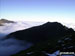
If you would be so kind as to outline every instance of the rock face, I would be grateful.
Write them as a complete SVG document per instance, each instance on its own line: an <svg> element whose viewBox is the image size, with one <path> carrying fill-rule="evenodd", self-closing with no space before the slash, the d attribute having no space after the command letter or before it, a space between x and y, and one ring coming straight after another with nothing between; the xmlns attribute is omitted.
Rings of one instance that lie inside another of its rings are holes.
<svg viewBox="0 0 75 56"><path fill-rule="evenodd" d="M13 23L15 22L11 21L5 19L1 19L0 22L0 26L3 26L4 23Z"/></svg>
<svg viewBox="0 0 75 56"><path fill-rule="evenodd" d="M73 30L68 28L57 22L48 22L42 25L38 26L37 26L23 30L14 32L7 36L7 38L11 37L12 36L16 38L17 39L22 40L26 40L33 43L36 43L48 40L49 38L51 41L51 42L55 40L55 41L62 38L59 37L62 37L67 34L71 34L69 33L73 32ZM71 31L70 32L70 30L71 30Z"/></svg>
<svg viewBox="0 0 75 56"><path fill-rule="evenodd" d="M37 54L42 54L46 55L45 53L53 53L54 52L58 50L62 51L66 51L64 52L69 51L75 51L75 44L74 46L75 42L75 32L72 28L68 28L64 26L60 23L56 22L48 22L42 25L38 26L37 26L23 30L17 31L10 34L6 36L8 38L13 37L17 39L25 41L23 40L25 40L30 42L34 44L33 46L26 50L20 52L16 54L15 55L15 56L19 55L23 56L21 55L27 56L27 53L33 53L28 55L32 56L35 56L36 53L37 56L41 56ZM46 52L44 53L42 53L44 51Z"/></svg>

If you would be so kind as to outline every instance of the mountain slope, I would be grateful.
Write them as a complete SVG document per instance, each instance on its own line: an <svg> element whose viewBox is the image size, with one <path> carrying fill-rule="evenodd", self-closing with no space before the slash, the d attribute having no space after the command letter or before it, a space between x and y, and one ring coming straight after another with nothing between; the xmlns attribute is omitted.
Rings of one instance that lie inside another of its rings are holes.
<svg viewBox="0 0 75 56"><path fill-rule="evenodd" d="M40 43L29 48L29 49L21 51L16 54L12 55L13 56L20 56L18 55L22 56L20 55L25 56L41 56L39 55L44 56L61 56L59 55L61 51L62 52L75 52L75 32L74 32L69 35L65 36L61 39L58 40L60 41L57 41L56 45L55 45L51 47L51 45L48 45L51 43L49 41L42 43ZM64 37L65 37L65 38L64 39ZM57 53L56 54L56 52L57 52ZM29 54L28 55L28 53L29 53Z"/></svg>
<svg viewBox="0 0 75 56"><path fill-rule="evenodd" d="M58 50L63 51L74 51L75 49L75 44L74 46L75 42L74 44L75 40L75 37L74 39L75 35L75 31L71 28L68 28L57 22L48 22L44 24L39 26L34 27L19 31L14 32L7 36L7 38L13 37L17 39L21 40L25 41L23 40L30 42L34 44L33 46L28 49L21 52L15 55L27 55L27 53L32 53L29 55L35 56L36 55L40 56L37 54L42 54L42 51L44 51L48 53L52 53ZM68 48L71 47L72 46L72 48ZM43 54L45 54L44 52ZM69 40L70 39L72 40Z"/></svg>
<svg viewBox="0 0 75 56"><path fill-rule="evenodd" d="M36 56L38 54L38 56L39 56L39 54L45 54L45 53L42 53L42 51L46 51L47 53L52 53L55 52L56 50L62 50L63 51L65 49L65 51L71 50L70 51L72 51L73 50L74 51L75 46L74 46L75 43L74 42L75 42L75 33L73 33L74 31L73 29L75 29L74 24L71 23L71 24L69 23L68 25L67 23L63 23L64 25L61 24L57 22L49 22L44 24L44 22L29 22L29 21L19 21L19 22L15 22L15 23L3 23L3 25L2 26L0 26L0 56L5 55L5 56L8 56L9 55L10 56L12 54L18 53L18 55L20 55L20 56L25 55L26 56L25 54L27 54L27 53L35 52L29 55ZM25 33L25 36L27 36L26 34L30 35L30 37L28 36L28 38L27 37L24 37L21 35L20 34L18 35L18 32L20 32L23 33L25 31L26 33ZM1 37L1 36L5 36L5 35L9 34L8 36L9 36L7 40L6 37L3 38L3 37ZM20 38L18 38L13 36L20 36ZM31 45L29 46L29 44L31 44L34 43L34 45ZM30 47L30 48L29 48L26 50L27 47ZM67 27L63 26L66 25ZM73 29L69 28L72 27ZM5 39L5 40L2 40L2 39ZM68 29L67 27L69 27ZM32 33L34 33L33 35ZM9 35L11 35L10 37ZM24 50L23 52L22 50ZM37 51L39 51L38 53ZM28 30L28 33L27 33ZM29 43L32 42L32 43ZM38 26L38 25L40 25ZM31 32L29 33L29 32ZM53 32L51 33L51 32ZM10 34L10 33L12 33ZM50 36L48 37L48 36ZM52 39L54 39L52 40ZM20 40L22 40L20 41ZM65 41L65 40L67 40ZM21 41L23 41L21 42ZM8 20L9 21L9 20ZM42 24L43 24L43 25ZM34 27L33 26L34 26ZM35 29L35 30L34 30ZM16 31L17 31L17 32ZM13 34L12 34L13 33ZM47 38L46 37L47 37ZM48 39L48 40L47 39ZM65 45L64 44L65 44ZM31 46L31 47L30 46ZM65 48L66 48L66 49ZM9 50L10 49L10 50ZM21 52L20 52L21 51ZM19 53L18 52L19 52ZM17 55L16 56L17 56Z"/></svg>
<svg viewBox="0 0 75 56"><path fill-rule="evenodd" d="M35 42L33 43L37 42L44 41L48 39L54 40L54 38L51 37L56 37L57 36L59 37L55 39L57 39L61 38L60 37L65 35L68 34L70 29L69 29L61 24L56 22L51 23L53 22L49 22L42 25L38 26L37 26L23 30L12 33L6 37L14 36L12 37L14 37L21 40L26 40L30 42ZM73 30L72 29L72 31L73 31ZM23 37L22 38L22 36L23 36Z"/></svg>

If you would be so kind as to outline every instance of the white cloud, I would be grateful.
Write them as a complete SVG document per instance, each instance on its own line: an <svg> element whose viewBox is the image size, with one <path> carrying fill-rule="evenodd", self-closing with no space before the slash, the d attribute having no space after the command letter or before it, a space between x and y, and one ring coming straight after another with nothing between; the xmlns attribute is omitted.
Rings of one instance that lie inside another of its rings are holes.
<svg viewBox="0 0 75 56"><path fill-rule="evenodd" d="M24 50L30 47L31 45L32 47L32 44L28 42L19 40L13 39L10 37L10 39L2 40L0 40L0 56L9 56L18 52L22 50Z"/></svg>

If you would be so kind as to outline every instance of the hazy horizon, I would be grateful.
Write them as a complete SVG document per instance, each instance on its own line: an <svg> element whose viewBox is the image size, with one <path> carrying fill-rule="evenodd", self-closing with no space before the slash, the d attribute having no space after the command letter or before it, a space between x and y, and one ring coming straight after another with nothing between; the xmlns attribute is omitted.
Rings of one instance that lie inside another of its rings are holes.
<svg viewBox="0 0 75 56"><path fill-rule="evenodd" d="M0 11L0 13L1 11L0 16L1 14L0 19L3 18L11 20L18 20L25 21L23 20L28 21L55 21L66 22L70 23L68 22L74 22L75 20L75 0L0 0L0 9L1 7Z"/></svg>

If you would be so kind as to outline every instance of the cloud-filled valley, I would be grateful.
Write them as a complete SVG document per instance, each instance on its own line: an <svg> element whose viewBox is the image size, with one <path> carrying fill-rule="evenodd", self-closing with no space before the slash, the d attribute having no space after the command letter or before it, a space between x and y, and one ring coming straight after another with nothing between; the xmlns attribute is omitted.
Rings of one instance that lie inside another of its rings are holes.
<svg viewBox="0 0 75 56"><path fill-rule="evenodd" d="M2 40L4 39L6 35L11 34L9 33L14 32L20 30L26 29L31 27L34 26L42 24L42 23L28 22L18 22L14 23L4 23L4 26L0 26L0 55L3 56L10 56L10 55L20 51L21 50L25 49L32 45L32 44L27 42L14 39L11 39L13 38Z"/></svg>

